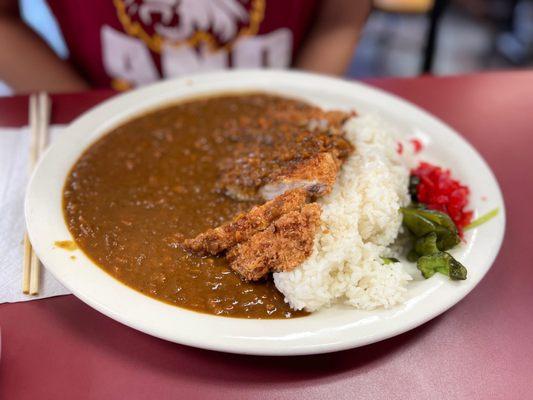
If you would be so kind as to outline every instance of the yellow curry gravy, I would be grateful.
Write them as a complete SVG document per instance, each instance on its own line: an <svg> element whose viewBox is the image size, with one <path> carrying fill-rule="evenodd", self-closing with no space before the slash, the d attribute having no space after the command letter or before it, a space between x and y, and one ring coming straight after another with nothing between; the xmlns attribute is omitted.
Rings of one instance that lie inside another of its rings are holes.
<svg viewBox="0 0 533 400"><path fill-rule="evenodd" d="M190 238L205 230L219 225L251 207L253 203L236 201L215 191L218 170L216 164L225 154L225 145L220 139L221 132L228 122L234 127L241 117L261 118L266 107L283 110L288 107L314 108L299 101L262 94L242 94L198 99L166 107L136 118L111 131L88 149L74 165L66 182L63 195L64 214L69 228L78 246L99 266L121 282L149 296L171 304L201 312L232 317L255 318L289 318L306 314L291 310L270 279L265 282L246 283L228 268L224 259L213 257L199 257L183 251L173 239L178 233Z"/></svg>

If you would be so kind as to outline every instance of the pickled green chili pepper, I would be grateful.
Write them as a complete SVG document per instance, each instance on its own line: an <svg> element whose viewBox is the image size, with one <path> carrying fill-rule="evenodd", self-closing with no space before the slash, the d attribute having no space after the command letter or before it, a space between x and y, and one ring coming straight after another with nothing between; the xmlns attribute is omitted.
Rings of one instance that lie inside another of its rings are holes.
<svg viewBox="0 0 533 400"><path fill-rule="evenodd" d="M448 253L444 252L439 252L432 255L422 256L418 259L417 264L418 269L421 271L425 279L429 278L438 272L448 276L453 280L465 280L467 276L467 272L466 268Z"/></svg>
<svg viewBox="0 0 533 400"><path fill-rule="evenodd" d="M432 276L437 272L447 275L453 280L461 280L466 279L467 273L466 268L445 251L451 249L460 243L460 239L457 228L449 216L444 213L437 211L424 209L423 206L416 204L410 207L400 209L403 215L403 224L407 229L415 238L414 247L407 253L407 259L412 262L417 262L417 267L426 279Z"/></svg>
<svg viewBox="0 0 533 400"><path fill-rule="evenodd" d="M467 277L467 270L465 266L464 266L458 261L453 257L447 253L450 257L450 268L449 275L452 280L465 280Z"/></svg>
<svg viewBox="0 0 533 400"><path fill-rule="evenodd" d="M420 256L413 248L408 252L406 257L409 262L416 262Z"/></svg>
<svg viewBox="0 0 533 400"><path fill-rule="evenodd" d="M457 228L451 218L446 214L442 212L434 210L417 209L418 214L427 219L438 225L443 227L449 230L453 233L457 233Z"/></svg>
<svg viewBox="0 0 533 400"><path fill-rule="evenodd" d="M435 232L431 232L423 237L416 240L414 247L415 252L420 256L431 255L439 252L437 245L437 235Z"/></svg>
<svg viewBox="0 0 533 400"><path fill-rule="evenodd" d="M419 209L409 208L399 208L403 215L403 223L406 228L416 237L421 237L431 232L435 231L436 225L431 221L422 216L419 212Z"/></svg>

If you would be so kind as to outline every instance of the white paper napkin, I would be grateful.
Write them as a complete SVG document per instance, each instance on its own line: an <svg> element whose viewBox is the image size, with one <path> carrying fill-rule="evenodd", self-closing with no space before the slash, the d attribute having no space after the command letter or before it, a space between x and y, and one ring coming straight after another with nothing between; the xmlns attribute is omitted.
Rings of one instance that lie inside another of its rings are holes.
<svg viewBox="0 0 533 400"><path fill-rule="evenodd" d="M25 228L23 208L25 190L29 176L28 158L29 154L29 129L25 127L20 129L12 129L0 128L0 303L25 301L61 295L69 293L45 268L41 268L41 284L38 296L27 295L23 294L21 289L22 279L23 238ZM50 132L50 143L62 130L60 126L52 126Z"/></svg>

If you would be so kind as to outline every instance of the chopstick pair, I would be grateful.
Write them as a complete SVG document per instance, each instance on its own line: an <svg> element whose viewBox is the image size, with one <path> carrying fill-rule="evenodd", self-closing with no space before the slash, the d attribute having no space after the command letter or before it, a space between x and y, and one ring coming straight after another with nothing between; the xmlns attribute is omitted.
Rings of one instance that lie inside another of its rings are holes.
<svg viewBox="0 0 533 400"><path fill-rule="evenodd" d="M29 99L29 119L31 139L30 144L29 166L31 174L47 144L51 109L51 104L49 96L46 93L42 92L37 94L32 94ZM25 231L24 240L23 277L22 287L23 293L37 295L39 291L40 277L40 262L36 254L33 249L27 233Z"/></svg>

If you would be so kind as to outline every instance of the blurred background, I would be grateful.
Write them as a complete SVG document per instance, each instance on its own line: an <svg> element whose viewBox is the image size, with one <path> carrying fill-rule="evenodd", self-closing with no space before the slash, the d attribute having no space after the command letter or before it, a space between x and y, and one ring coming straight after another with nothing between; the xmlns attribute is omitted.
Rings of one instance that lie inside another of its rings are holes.
<svg viewBox="0 0 533 400"><path fill-rule="evenodd" d="M384 0L376 0L374 9L367 22L356 54L347 73L348 77L357 78L392 76L414 76L425 73L440 75L461 74L487 70L527 68L533 66L533 0ZM44 0L20 0L24 19L46 40L61 57L68 57L68 52L56 23ZM9 94L9 88L0 82L0 96Z"/></svg>

